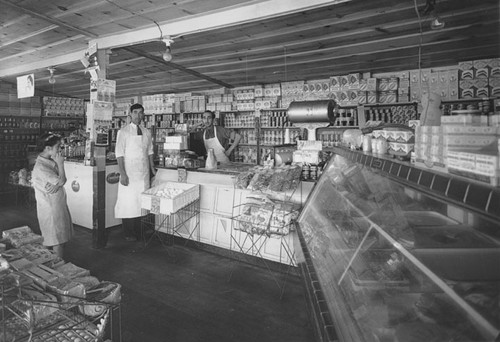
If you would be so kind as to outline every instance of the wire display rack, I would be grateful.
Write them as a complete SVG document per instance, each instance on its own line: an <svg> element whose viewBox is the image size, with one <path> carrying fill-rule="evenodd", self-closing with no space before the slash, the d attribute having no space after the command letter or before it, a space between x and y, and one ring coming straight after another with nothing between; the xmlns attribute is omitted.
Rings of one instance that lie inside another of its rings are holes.
<svg viewBox="0 0 500 342"><path fill-rule="evenodd" d="M180 237L185 239L185 245L191 241L197 244L200 240L200 198L188 204L177 211L170 214L152 213L150 210L142 209L141 231L141 237L145 248L155 239L159 240L164 247L172 246L174 242L175 237Z"/></svg>
<svg viewBox="0 0 500 342"><path fill-rule="evenodd" d="M302 190L300 185L289 192L274 193L274 196L280 197L279 202L288 204L291 209L287 211L283 210L279 213L280 218L277 217L278 212L274 207L269 211L269 215L265 221L261 222L251 219L249 214L243 212L262 209L259 204L243 203L233 206L233 212L231 234L231 250L238 253L238 259L253 258L257 257L262 265L268 270L272 277L280 292L280 299L283 297L288 279L288 277L296 265L295 253L291 242L291 237L290 233L295 229L295 220L300 211L300 205L294 204L291 200L297 190L301 192L299 194L302 198ZM279 260L276 260L283 266L279 268L282 272L278 273L273 261L269 260L266 257L263 250L268 243L275 243L279 240ZM234 267L230 271L228 282L233 277ZM253 192L262 195L268 194L271 192Z"/></svg>
<svg viewBox="0 0 500 342"><path fill-rule="evenodd" d="M66 302L47 300L37 300L24 296L24 291L34 291L32 286L5 286L0 286L2 296L1 301L0 341L11 342L54 342L65 341L98 342L105 341L122 342L121 325L121 308L120 303L112 303L95 300L88 300L68 295L64 295Z"/></svg>

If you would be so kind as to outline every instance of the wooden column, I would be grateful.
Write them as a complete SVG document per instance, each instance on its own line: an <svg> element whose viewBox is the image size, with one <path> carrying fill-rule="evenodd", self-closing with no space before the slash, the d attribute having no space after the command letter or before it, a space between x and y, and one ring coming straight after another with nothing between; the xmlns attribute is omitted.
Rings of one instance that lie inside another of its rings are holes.
<svg viewBox="0 0 500 342"><path fill-rule="evenodd" d="M96 146L94 149L94 155L96 163L93 172L93 219L92 242L92 247L100 249L106 247L107 241L107 236L105 224L106 202L106 187L105 183L106 179L106 147ZM100 69L98 72L99 79L106 79L107 71L107 67L109 63L109 56L106 50L97 50L97 58ZM91 101L96 94L97 93L91 94Z"/></svg>

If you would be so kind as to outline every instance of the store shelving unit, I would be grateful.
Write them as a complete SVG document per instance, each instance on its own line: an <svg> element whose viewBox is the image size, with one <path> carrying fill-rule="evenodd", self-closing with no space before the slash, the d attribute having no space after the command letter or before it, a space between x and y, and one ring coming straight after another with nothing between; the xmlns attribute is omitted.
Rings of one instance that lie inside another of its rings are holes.
<svg viewBox="0 0 500 342"><path fill-rule="evenodd" d="M500 189L460 177L421 169L411 164L380 156L333 147L334 154L298 220L298 233L304 256L300 263L311 304L311 311L323 341L342 341L405 340L406 331L430 332L441 340L453 337L460 340L491 341L500 338L500 327L497 304L488 305L490 299L500 294L500 276L497 265L500 249L498 234L500 218ZM475 295L486 300L480 303L474 300Z"/></svg>

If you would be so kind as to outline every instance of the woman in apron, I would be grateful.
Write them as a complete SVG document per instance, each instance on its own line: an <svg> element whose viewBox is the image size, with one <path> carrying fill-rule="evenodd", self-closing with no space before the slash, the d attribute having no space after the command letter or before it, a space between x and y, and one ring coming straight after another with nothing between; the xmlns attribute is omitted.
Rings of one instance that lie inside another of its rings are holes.
<svg viewBox="0 0 500 342"><path fill-rule="evenodd" d="M154 167L152 142L151 133L145 128L139 125L144 116L142 104L134 104L130 109L130 114L131 122L118 131L116 149L115 151L120 171L120 182L118 187L117 200L115 207L115 218L122 218L125 237L126 240L131 241L139 239L140 230L141 206L141 193L150 188L150 170L154 176L156 172Z"/></svg>
<svg viewBox="0 0 500 342"><path fill-rule="evenodd" d="M229 156L232 152L237 146L241 138L240 134L234 133L234 141L228 149L226 150L225 146L227 146L231 137L231 132L223 127L218 126L214 126L215 113L209 111L205 111L203 115L203 123L205 127L203 134L203 139L206 150L213 149L215 157L217 162L222 163L226 163L230 162Z"/></svg>
<svg viewBox="0 0 500 342"><path fill-rule="evenodd" d="M37 205L37 214L40 228L44 241L44 245L50 247L56 252L59 257L63 257L64 244L71 239L73 232L73 226L67 203L66 193L64 187L66 180L64 165L64 158L60 152L61 136L51 133L46 133L40 137L40 145L43 149L36 160L32 174L32 181L35 192L35 196Z"/></svg>

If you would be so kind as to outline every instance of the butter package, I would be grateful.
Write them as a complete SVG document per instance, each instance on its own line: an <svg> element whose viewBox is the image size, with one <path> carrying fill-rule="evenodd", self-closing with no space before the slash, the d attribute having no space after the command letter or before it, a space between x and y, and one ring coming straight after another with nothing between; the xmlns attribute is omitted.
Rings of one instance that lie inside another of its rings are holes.
<svg viewBox="0 0 500 342"><path fill-rule="evenodd" d="M414 149L414 144L412 143L403 143L392 142L388 143L388 150L389 154L403 156L409 155Z"/></svg>
<svg viewBox="0 0 500 342"><path fill-rule="evenodd" d="M490 66L490 61L492 60L487 59L483 59L481 60L477 60L473 61L473 67L475 71L475 73L474 77L476 78L480 78L485 79L489 78Z"/></svg>
<svg viewBox="0 0 500 342"><path fill-rule="evenodd" d="M486 78L477 78L473 80L473 85L474 83L476 97L489 97L490 90L489 85L488 79Z"/></svg>
<svg viewBox="0 0 500 342"><path fill-rule="evenodd" d="M359 104L366 104L367 102L367 92L365 91L357 91L357 99Z"/></svg>
<svg viewBox="0 0 500 342"><path fill-rule="evenodd" d="M359 73L353 73L348 75L348 81L349 79L348 86L349 84L349 89L354 90L360 89L359 88L359 82L361 78L361 74Z"/></svg>
<svg viewBox="0 0 500 342"><path fill-rule="evenodd" d="M489 80L490 92L490 96L495 97L500 97L500 78L490 78Z"/></svg>
<svg viewBox="0 0 500 342"><path fill-rule="evenodd" d="M459 84L459 92L460 90L459 97L462 98L474 98L475 96L474 82L471 78L466 80L461 80Z"/></svg>
<svg viewBox="0 0 500 342"><path fill-rule="evenodd" d="M319 151L305 150L297 150L293 152L293 163L308 164L312 164L317 165L320 161Z"/></svg>
<svg viewBox="0 0 500 342"><path fill-rule="evenodd" d="M465 62L460 62L458 63L459 73L459 79L462 80L468 79L472 79L474 78L473 61L463 61Z"/></svg>
<svg viewBox="0 0 500 342"><path fill-rule="evenodd" d="M349 89L349 76L347 75L342 75L344 76L340 76L340 88L341 90L345 90Z"/></svg>
<svg viewBox="0 0 500 342"><path fill-rule="evenodd" d="M500 58L494 58L490 60L490 78L500 78Z"/></svg>
<svg viewBox="0 0 500 342"><path fill-rule="evenodd" d="M367 103L369 104L373 104L377 103L377 92L375 91L368 91L367 94Z"/></svg>
<svg viewBox="0 0 500 342"><path fill-rule="evenodd" d="M389 90L389 78L380 78L378 79L377 80L377 90L380 91L385 91Z"/></svg>
<svg viewBox="0 0 500 342"><path fill-rule="evenodd" d="M360 79L359 82L359 91L367 91L367 79Z"/></svg>
<svg viewBox="0 0 500 342"><path fill-rule="evenodd" d="M341 86L340 83L340 76L334 76L330 77L330 89L333 91L340 91Z"/></svg>
<svg viewBox="0 0 500 342"><path fill-rule="evenodd" d="M367 82L366 89L368 91L376 91L377 89L377 79L375 78L368 78L366 82Z"/></svg>
<svg viewBox="0 0 500 342"><path fill-rule="evenodd" d="M354 104L357 104L358 102L358 91L356 90L348 90L347 93L348 101Z"/></svg>

